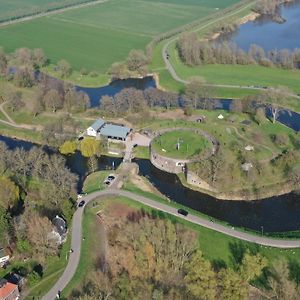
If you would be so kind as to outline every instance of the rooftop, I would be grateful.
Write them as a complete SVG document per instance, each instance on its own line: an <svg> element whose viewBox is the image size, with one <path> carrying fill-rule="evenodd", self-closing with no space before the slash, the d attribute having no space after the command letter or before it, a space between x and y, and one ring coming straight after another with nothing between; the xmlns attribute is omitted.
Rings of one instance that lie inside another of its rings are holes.
<svg viewBox="0 0 300 300"><path fill-rule="evenodd" d="M125 139L129 133L130 133L131 129L125 126L115 125L111 124L107 124L101 129L100 134L104 136L107 136Z"/></svg>
<svg viewBox="0 0 300 300"><path fill-rule="evenodd" d="M53 225L55 226L56 230L59 234L61 236L67 233L67 227L66 223L64 219L58 216L56 216L52 221Z"/></svg>
<svg viewBox="0 0 300 300"><path fill-rule="evenodd" d="M92 128L96 131L98 131L104 124L105 126L105 121L102 119L98 119L98 120L94 122L91 126L91 128Z"/></svg>
<svg viewBox="0 0 300 300"><path fill-rule="evenodd" d="M0 299L4 299L9 295L16 289L18 289L18 286L14 284L10 283L5 280L6 281L1 281L0 290Z"/></svg>

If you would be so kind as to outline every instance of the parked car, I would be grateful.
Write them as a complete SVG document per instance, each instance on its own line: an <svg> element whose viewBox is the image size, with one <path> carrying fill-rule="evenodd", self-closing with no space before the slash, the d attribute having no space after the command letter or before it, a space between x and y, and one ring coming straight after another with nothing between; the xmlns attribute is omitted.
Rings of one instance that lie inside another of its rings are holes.
<svg viewBox="0 0 300 300"><path fill-rule="evenodd" d="M135 148L139 145L137 144L135 144L134 143L133 148Z"/></svg>
<svg viewBox="0 0 300 300"><path fill-rule="evenodd" d="M188 211L187 211L183 209L178 209L178 214L180 214L184 216L187 216L188 215Z"/></svg>
<svg viewBox="0 0 300 300"><path fill-rule="evenodd" d="M109 175L109 177L108 175L104 181L104 185L105 183L108 187L116 178L116 176L112 174Z"/></svg>
<svg viewBox="0 0 300 300"><path fill-rule="evenodd" d="M78 207L83 207L85 205L85 201L83 200L79 202Z"/></svg>

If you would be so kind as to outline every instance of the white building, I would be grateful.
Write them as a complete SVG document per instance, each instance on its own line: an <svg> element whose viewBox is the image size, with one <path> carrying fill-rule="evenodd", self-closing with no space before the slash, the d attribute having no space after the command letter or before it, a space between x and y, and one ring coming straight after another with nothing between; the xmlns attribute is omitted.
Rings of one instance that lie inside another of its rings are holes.
<svg viewBox="0 0 300 300"><path fill-rule="evenodd" d="M99 119L93 123L87 130L87 134L88 136L97 137L97 136L99 133L101 128L105 125L105 121L101 119Z"/></svg>

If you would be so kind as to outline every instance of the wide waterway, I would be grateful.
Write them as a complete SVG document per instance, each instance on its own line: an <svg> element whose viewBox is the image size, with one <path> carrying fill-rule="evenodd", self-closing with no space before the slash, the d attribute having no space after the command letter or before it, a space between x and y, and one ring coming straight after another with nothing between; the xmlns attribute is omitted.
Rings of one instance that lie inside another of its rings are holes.
<svg viewBox="0 0 300 300"><path fill-rule="evenodd" d="M139 165L140 175L147 177L150 182L163 194L173 201L180 203L217 219L227 222L233 226L243 227L259 231L263 228L264 232L280 232L300 230L300 196L292 193L285 195L266 199L258 201L229 201L219 200L210 196L187 188L183 186L176 175L164 172L154 167L149 160L144 160L138 159L134 161ZM78 151L77 153L66 157L68 166L70 170L79 176L79 190L82 186L82 183L88 172L87 158L82 157ZM10 149L23 148L27 150L36 145L32 143L6 137L0 135L0 141L4 141ZM98 169L112 169L114 164L115 169L121 163L122 159L104 156L99 159ZM55 151L47 147L48 152Z"/></svg>
<svg viewBox="0 0 300 300"><path fill-rule="evenodd" d="M269 18L265 17L260 17L254 21L246 23L240 26L238 30L232 34L228 36L229 41L233 42L239 47L246 51L250 48L251 44L256 44L262 47L266 52L275 49L287 49L292 50L296 48L300 48L300 0L297 0L291 3L281 6L281 15L286 21L281 24L274 22Z"/></svg>

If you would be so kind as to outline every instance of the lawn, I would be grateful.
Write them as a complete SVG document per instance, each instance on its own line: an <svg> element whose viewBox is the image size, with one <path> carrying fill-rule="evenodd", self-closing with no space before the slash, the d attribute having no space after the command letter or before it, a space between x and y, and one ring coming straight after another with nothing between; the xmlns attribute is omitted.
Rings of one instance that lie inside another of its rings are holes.
<svg viewBox="0 0 300 300"><path fill-rule="evenodd" d="M112 172L110 171L98 171L87 176L87 177L84 182L83 191L85 193L90 193L95 192L95 191L104 189L104 181L107 176Z"/></svg>
<svg viewBox="0 0 300 300"><path fill-rule="evenodd" d="M188 131L174 131L168 132L163 134L155 139L152 144L153 149L162 155L164 155L173 158L177 158L188 159L198 155L207 147L209 147L209 141L202 136L194 132Z"/></svg>
<svg viewBox="0 0 300 300"><path fill-rule="evenodd" d="M84 67L105 74L113 62L124 60L131 49L136 48L143 48L157 35L183 25L202 18L214 12L216 7L223 7L238 2L237 0L228 0L224 1L216 0L212 2L207 0L200 1L192 0L187 1L169 0L160 1L150 0L139 1L135 0L110 0L102 4L70 11L34 20L20 24L14 24L0 29L0 36L1 44L8 53L19 47L43 48L53 64L63 58L68 60L76 70Z"/></svg>

